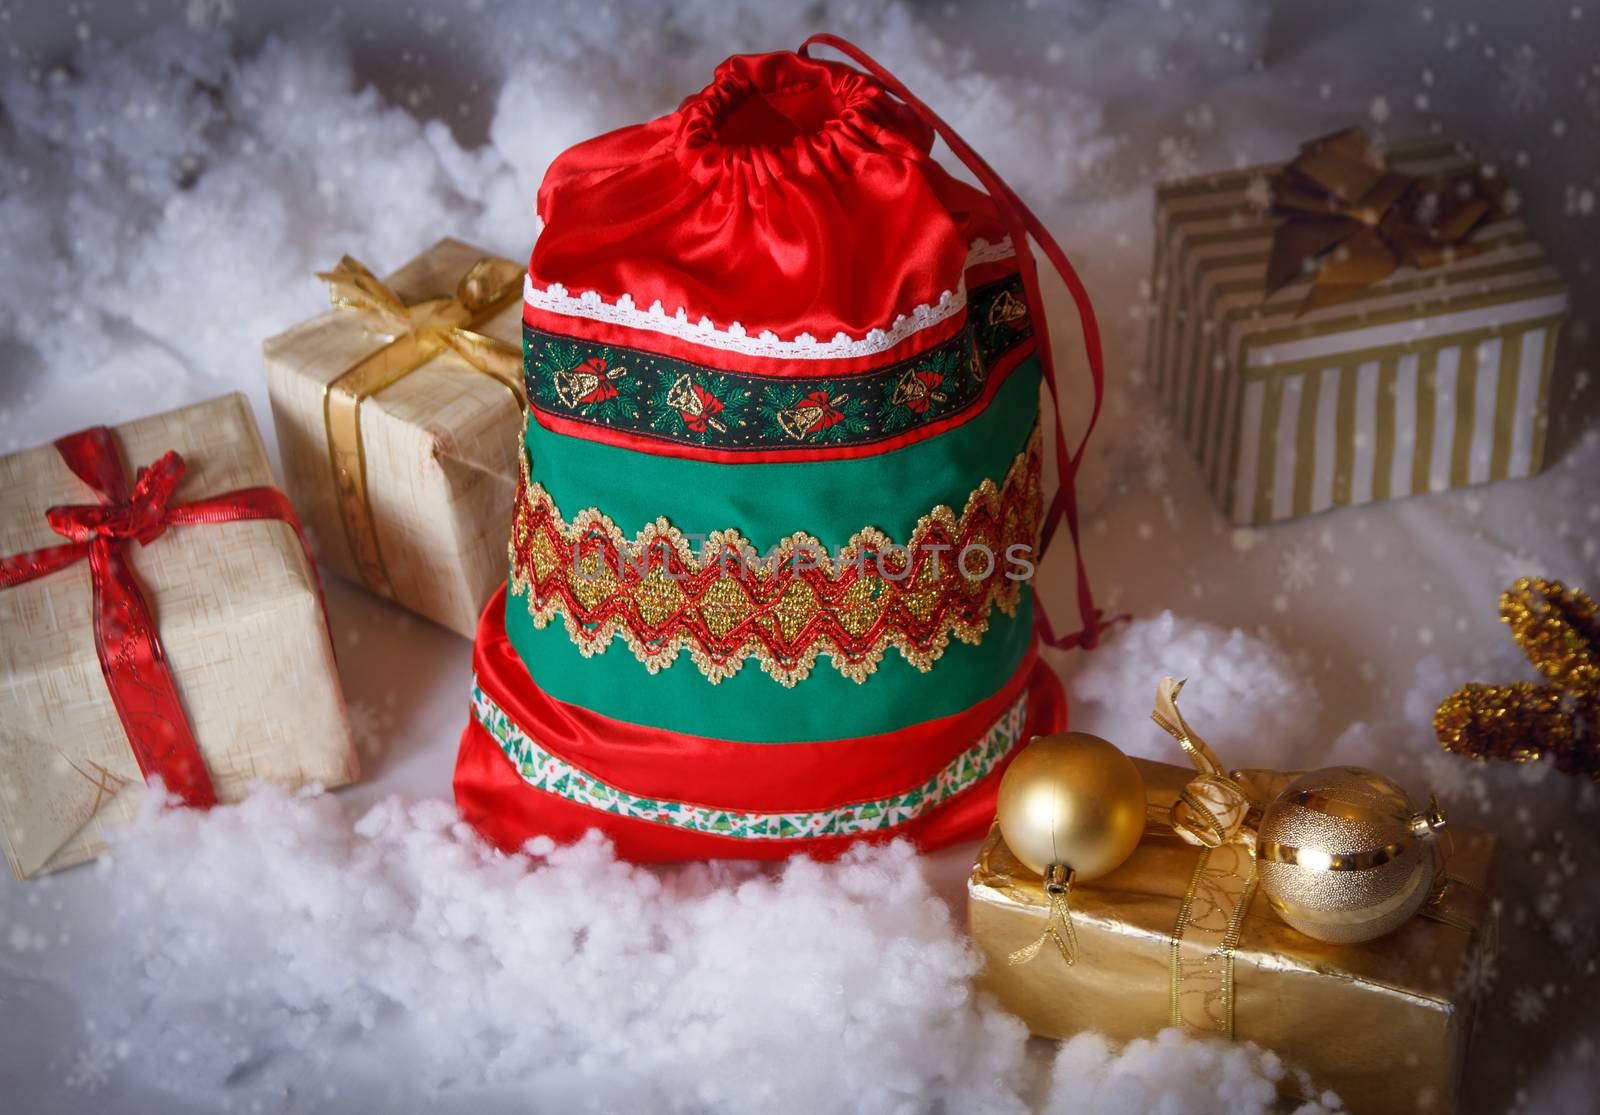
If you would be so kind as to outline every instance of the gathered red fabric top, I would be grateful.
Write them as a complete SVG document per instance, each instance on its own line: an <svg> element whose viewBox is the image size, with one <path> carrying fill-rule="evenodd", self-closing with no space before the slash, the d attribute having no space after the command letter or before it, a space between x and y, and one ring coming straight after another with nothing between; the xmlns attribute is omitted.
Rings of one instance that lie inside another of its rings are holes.
<svg viewBox="0 0 1600 1115"><path fill-rule="evenodd" d="M717 332L716 344L737 361L781 355L756 341L766 332L768 342L835 342L817 356L893 358L935 343L957 326L969 247L977 240L998 244L1009 231L989 195L952 177L930 157L933 130L871 77L845 65L778 52L731 57L719 66L711 84L665 117L600 136L564 152L548 170L537 199L544 227L530 259L528 320L559 321L573 333L589 333L586 322L643 329L637 343L651 345L648 314L681 319L677 327L654 331L670 347L697 342L691 326Z"/></svg>

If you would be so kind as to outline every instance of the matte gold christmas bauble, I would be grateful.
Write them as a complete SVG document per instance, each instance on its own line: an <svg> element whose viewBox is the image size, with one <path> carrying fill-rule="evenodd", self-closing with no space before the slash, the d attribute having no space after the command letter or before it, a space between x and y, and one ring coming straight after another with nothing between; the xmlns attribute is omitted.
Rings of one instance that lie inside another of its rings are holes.
<svg viewBox="0 0 1600 1115"><path fill-rule="evenodd" d="M1264 810L1258 831L1256 853L1260 885L1276 912L1292 927L1318 940L1341 944L1368 941L1393 931L1413 916L1430 896L1436 875L1436 833L1445 823L1435 804L1420 812L1401 787L1385 776L1363 768L1344 766L1312 771L1297 778Z"/></svg>
<svg viewBox="0 0 1600 1115"><path fill-rule="evenodd" d="M1044 877L1052 877L1051 867L1065 867L1068 882L1090 880L1109 873L1127 859L1143 834L1147 792L1134 762L1108 741L1089 734L1073 732L1040 737L1028 744L1006 770L998 790L997 817L1004 841L1020 862Z"/></svg>

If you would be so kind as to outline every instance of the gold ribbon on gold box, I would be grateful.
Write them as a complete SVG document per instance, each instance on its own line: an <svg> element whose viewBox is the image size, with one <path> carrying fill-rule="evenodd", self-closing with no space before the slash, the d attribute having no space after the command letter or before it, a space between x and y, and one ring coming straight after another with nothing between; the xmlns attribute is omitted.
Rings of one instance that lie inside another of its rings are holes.
<svg viewBox="0 0 1600 1115"><path fill-rule="evenodd" d="M1151 1035L1169 1024L1212 1036L1254 1041L1273 1050L1358 1111L1415 1111L1422 1096L1438 1110L1451 1110L1471 1022L1475 974L1493 943L1485 894L1495 841L1481 830L1454 828L1447 875L1427 911L1384 938L1361 944L1334 945L1305 936L1276 916L1257 887L1251 834L1261 803L1272 800L1296 776L1269 770L1227 771L1176 712L1177 684L1164 685L1157 711L1195 763L1191 769L1135 758L1147 788L1146 832L1132 856L1117 871L1073 890L1073 916L1079 944L1078 962L1012 965L1009 956L1039 937L1051 907L1042 880L1017 862L993 828L968 882L970 931L985 964L978 981L1038 1035L1061 1038L1092 1029L1120 1041Z"/></svg>
<svg viewBox="0 0 1600 1115"><path fill-rule="evenodd" d="M286 483L322 564L417 613L470 636L483 605L504 578L504 557L517 475L517 441L525 405L520 350L522 266L448 238L382 280L350 256L318 276L328 283L334 309L265 342L264 356Z"/></svg>

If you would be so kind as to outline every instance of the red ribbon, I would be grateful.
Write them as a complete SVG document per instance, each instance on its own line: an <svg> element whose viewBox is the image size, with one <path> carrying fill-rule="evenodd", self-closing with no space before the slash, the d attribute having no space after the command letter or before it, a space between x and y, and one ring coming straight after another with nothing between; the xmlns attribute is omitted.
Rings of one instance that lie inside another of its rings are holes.
<svg viewBox="0 0 1600 1115"><path fill-rule="evenodd" d="M1000 176L954 130L882 66L850 41L826 32L810 35L798 52L806 58L813 44L832 47L859 65L938 133L957 157L971 170L1012 224L1012 237L1033 323L1037 331L1039 358L1057 416L1053 436L1058 473L1058 489L1045 516L1040 557L1060 524L1066 524L1075 550L1077 600L1083 627L1073 634L1057 635L1041 604L1035 611L1043 642L1055 648L1094 647L1106 627L1128 616L1105 618L1093 601L1082 552L1075 489L1076 474L1102 408L1104 389L1103 356L1097 321L1087 290L1063 251L1040 221ZM1093 389L1093 402L1087 426L1075 452L1069 452L1062 424L1063 413L1048 327L1029 237L1035 240L1066 285L1078 312Z"/></svg>
<svg viewBox="0 0 1600 1115"><path fill-rule="evenodd" d="M128 557L129 543L150 544L171 526L277 519L294 528L315 579L316 570L295 512L283 492L268 486L244 488L184 504L170 501L185 472L185 461L172 450L139 472L130 492L111 430L100 425L59 439L54 444L69 469L98 495L100 503L51 507L45 514L51 528L69 542L0 559L0 591L41 578L88 558L94 595L94 632L98 657L108 689L141 772L147 781L159 774L167 790L188 806L207 808L216 803L215 791L186 717L161 646L155 620Z"/></svg>

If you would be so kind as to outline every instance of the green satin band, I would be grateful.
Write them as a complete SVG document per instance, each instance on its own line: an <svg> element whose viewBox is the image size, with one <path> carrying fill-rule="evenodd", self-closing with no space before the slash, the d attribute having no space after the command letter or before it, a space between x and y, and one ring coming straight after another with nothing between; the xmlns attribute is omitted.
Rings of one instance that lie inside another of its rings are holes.
<svg viewBox="0 0 1600 1115"><path fill-rule="evenodd" d="M843 547L858 530L873 525L895 539L908 538L920 517L942 502L960 513L968 496L985 476L998 484L1025 444L1038 416L1040 374L1036 356L1031 356L1012 371L982 414L958 428L894 451L856 459L770 464L733 464L659 456L551 432L530 418L526 441L533 473L568 519L586 507L598 507L629 537L660 516L691 536L735 527L762 551L798 531L808 532L829 548Z"/></svg>
<svg viewBox="0 0 1600 1115"><path fill-rule="evenodd" d="M621 642L613 643L605 653L584 659L559 620L541 631L534 628L524 597L506 595L506 624L509 640L539 686L553 697L623 721L682 733L746 743L801 743L879 734L960 712L995 694L1020 666L1032 640L1032 591L1024 590L1014 620L996 611L981 645L953 641L929 673L920 673L891 648L873 675L859 685L840 674L826 658L819 659L810 677L791 688L782 687L753 663L713 687L686 657L652 676Z"/></svg>
<svg viewBox="0 0 1600 1115"><path fill-rule="evenodd" d="M1013 370L983 413L960 427L901 449L864 458L784 464L731 464L658 456L551 432L530 419L527 440L533 478L543 484L565 516L596 506L630 537L659 516L691 536L736 527L761 551L801 530L834 549L868 525L900 540L911 536L919 519L942 502L960 513L969 495L985 477L999 484L1038 421L1040 373L1035 356ZM1015 619L995 611L980 645L953 640L931 670L923 674L890 648L875 673L861 684L841 676L824 656L806 679L790 689L778 684L753 662L713 687L686 656L653 676L624 646L615 642L605 653L584 659L559 622L535 630L524 597L507 595L507 634L537 684L553 697L620 720L698 736L754 743L808 742L879 734L962 711L993 695L1017 671L1032 641L1032 596L1025 590Z"/></svg>

